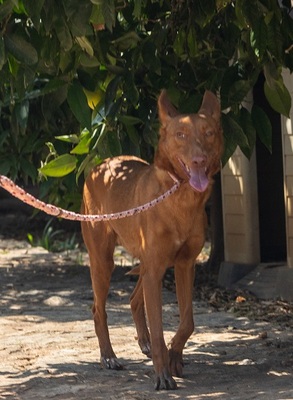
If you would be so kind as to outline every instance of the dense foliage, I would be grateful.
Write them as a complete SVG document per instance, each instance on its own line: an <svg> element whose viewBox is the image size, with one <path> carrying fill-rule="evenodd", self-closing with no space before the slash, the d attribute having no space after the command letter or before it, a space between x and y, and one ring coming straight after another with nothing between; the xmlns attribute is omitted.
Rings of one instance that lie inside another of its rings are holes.
<svg viewBox="0 0 293 400"><path fill-rule="evenodd" d="M43 193L50 192L54 202L60 203L57 193L65 192L70 196L76 194L75 180L79 180L89 167L106 157L128 152L151 160L157 141L156 97L162 88L167 88L172 100L182 112L196 111L205 88L219 93L221 99L226 149L223 158L225 163L238 144L246 156L250 157L257 135L271 150L271 127L267 115L257 106L248 109L243 106L243 101L261 74L265 76L264 91L269 102L276 111L285 115L289 114L291 99L282 79L282 66L293 70L293 24L290 15L291 0L172 0L0 0L0 173L16 178L30 179L35 182L38 176L38 169L42 176L63 178L56 180L50 178L43 183Z"/></svg>

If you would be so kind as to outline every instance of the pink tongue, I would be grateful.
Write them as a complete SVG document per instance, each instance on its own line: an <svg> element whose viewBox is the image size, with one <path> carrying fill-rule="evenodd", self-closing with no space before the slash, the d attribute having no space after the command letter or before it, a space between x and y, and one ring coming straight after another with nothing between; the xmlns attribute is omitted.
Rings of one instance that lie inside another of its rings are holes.
<svg viewBox="0 0 293 400"><path fill-rule="evenodd" d="M199 192L203 192L207 189L209 182L209 181L206 175L205 168L193 168L191 171L191 176L189 182L189 183L193 189Z"/></svg>

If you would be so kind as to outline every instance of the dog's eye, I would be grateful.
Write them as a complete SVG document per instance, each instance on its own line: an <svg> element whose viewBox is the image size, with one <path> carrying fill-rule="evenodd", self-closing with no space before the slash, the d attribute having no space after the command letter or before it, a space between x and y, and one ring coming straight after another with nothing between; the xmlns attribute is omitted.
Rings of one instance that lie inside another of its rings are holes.
<svg viewBox="0 0 293 400"><path fill-rule="evenodd" d="M205 137L207 137L208 138L213 136L214 134L214 132L210 130L207 130L205 133Z"/></svg>
<svg viewBox="0 0 293 400"><path fill-rule="evenodd" d="M184 132L178 131L176 135L177 135L177 137L181 139L185 139L186 138L186 134Z"/></svg>

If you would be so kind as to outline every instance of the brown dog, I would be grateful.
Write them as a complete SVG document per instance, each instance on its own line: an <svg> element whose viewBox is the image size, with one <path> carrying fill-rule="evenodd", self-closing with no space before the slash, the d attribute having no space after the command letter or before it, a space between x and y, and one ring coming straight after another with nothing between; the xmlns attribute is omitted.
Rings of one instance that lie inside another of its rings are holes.
<svg viewBox="0 0 293 400"><path fill-rule="evenodd" d="M122 365L117 359L110 342L105 307L112 272L114 267L113 252L117 242L124 246L132 255L140 259L139 279L131 298L131 308L138 335L138 342L143 353L152 357L156 376L155 389L176 389L176 383L172 376L182 376L182 354L185 343L193 331L194 327L192 305L195 260L204 245L206 223L205 204L210 195L213 181L212 177L220 168L223 140L220 124L220 104L213 93L206 90L199 113L189 115L180 115L168 99L163 90L158 100L159 115L161 124L159 144L155 155L154 164L150 165L136 157L124 156L108 159L90 173L85 183L82 212L88 214L100 214L116 212L130 209L154 199L167 190L174 184L168 172L176 176L181 183L177 191L155 207L135 216L107 222L82 222L83 237L90 257L91 275L94 297L93 313L96 333L99 341L102 366L112 369L121 369ZM176 287L180 316L180 324L168 350L163 337L161 288L163 278L167 268L172 266L175 270ZM145 311L147 316L149 331L147 325Z"/></svg>

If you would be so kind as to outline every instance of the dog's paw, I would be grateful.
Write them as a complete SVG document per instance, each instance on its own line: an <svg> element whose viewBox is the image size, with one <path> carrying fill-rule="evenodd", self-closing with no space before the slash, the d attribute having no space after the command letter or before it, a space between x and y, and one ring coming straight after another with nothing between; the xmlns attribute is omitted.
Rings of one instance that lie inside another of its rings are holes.
<svg viewBox="0 0 293 400"><path fill-rule="evenodd" d="M165 372L156 375L155 386L155 390L175 390L177 389L177 385L175 380L174 379L169 373L165 371Z"/></svg>
<svg viewBox="0 0 293 400"><path fill-rule="evenodd" d="M140 348L143 354L147 356L148 358L152 358L151 350L151 346L149 342L145 342L143 343L139 343Z"/></svg>
<svg viewBox="0 0 293 400"><path fill-rule="evenodd" d="M109 358L103 357L101 357L101 364L103 368L108 369L116 370L120 370L124 369L124 366L119 362L117 358L113 357Z"/></svg>
<svg viewBox="0 0 293 400"><path fill-rule="evenodd" d="M183 373L183 368L184 364L183 362L182 353L175 352L174 350L170 349L169 352L169 362L170 368L172 375L178 377L182 377Z"/></svg>

